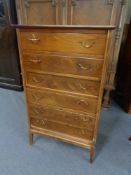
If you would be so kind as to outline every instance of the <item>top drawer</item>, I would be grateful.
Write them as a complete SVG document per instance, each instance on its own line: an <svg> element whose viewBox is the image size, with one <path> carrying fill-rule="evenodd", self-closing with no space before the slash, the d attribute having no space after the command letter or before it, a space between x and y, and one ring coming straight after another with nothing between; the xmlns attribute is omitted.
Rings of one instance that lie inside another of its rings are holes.
<svg viewBox="0 0 131 175"><path fill-rule="evenodd" d="M33 50L40 51L65 52L80 53L94 55L104 55L104 52L106 44L106 40L107 36L105 32L101 33L87 33L89 34L81 33L57 33L52 30L52 32L48 32L43 30L36 30L30 31L26 30L21 30L20 33L21 42L21 46L23 50Z"/></svg>

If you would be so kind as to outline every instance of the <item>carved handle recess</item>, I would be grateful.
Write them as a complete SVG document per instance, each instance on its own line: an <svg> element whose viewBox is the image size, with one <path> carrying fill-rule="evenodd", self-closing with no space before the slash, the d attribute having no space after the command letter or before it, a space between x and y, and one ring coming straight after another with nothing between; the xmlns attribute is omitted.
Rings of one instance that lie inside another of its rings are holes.
<svg viewBox="0 0 131 175"><path fill-rule="evenodd" d="M38 58L36 59L35 59L26 60L33 63L41 63L42 61L42 60Z"/></svg>
<svg viewBox="0 0 131 175"><path fill-rule="evenodd" d="M77 115L77 117L76 115L74 119L77 120L83 121L86 122L92 122L92 120L88 117L84 115Z"/></svg>
<svg viewBox="0 0 131 175"><path fill-rule="evenodd" d="M31 37L27 38L29 42L30 41L33 43L38 43L40 40L40 38L36 35L35 34L31 34Z"/></svg>
<svg viewBox="0 0 131 175"><path fill-rule="evenodd" d="M89 48L93 47L93 46L95 43L94 39L93 41L80 41L81 46L85 48Z"/></svg>
<svg viewBox="0 0 131 175"><path fill-rule="evenodd" d="M40 80L35 77L34 77L32 78L33 82L38 83L40 83L42 81Z"/></svg>
<svg viewBox="0 0 131 175"><path fill-rule="evenodd" d="M76 103L79 105L85 104L84 105L88 106L88 103L84 100L80 100Z"/></svg>
<svg viewBox="0 0 131 175"><path fill-rule="evenodd" d="M92 70L92 66L90 65L84 66L84 65L79 63L78 66L83 70L90 70L91 71Z"/></svg>
<svg viewBox="0 0 131 175"><path fill-rule="evenodd" d="M37 119L33 121L35 122L34 123L38 124L39 125L45 126L46 125L46 121L45 120Z"/></svg>
<svg viewBox="0 0 131 175"><path fill-rule="evenodd" d="M85 87L79 83L78 86L81 88L79 89L86 90L89 88Z"/></svg>

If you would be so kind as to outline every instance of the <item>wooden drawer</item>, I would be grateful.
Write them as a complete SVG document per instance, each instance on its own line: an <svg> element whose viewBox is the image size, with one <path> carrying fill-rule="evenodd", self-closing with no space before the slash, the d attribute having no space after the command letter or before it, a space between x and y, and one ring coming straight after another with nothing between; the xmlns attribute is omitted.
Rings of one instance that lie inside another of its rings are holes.
<svg viewBox="0 0 131 175"><path fill-rule="evenodd" d="M55 31L51 32L44 32L44 30L34 30L33 32L25 30L24 32L23 29L20 33L21 44L21 48L24 50L31 50L42 51L61 52L83 53L88 54L103 55L105 50L107 36L106 33L90 33L86 34L78 33L55 33Z"/></svg>
<svg viewBox="0 0 131 175"><path fill-rule="evenodd" d="M31 118L31 127L33 127L34 126L39 128L39 129L41 128L46 130L50 130L55 132L62 133L67 135L76 137L81 138L88 140L92 140L93 138L93 132L88 130L87 128L83 128L82 130L82 128L72 127L67 124L58 123L51 121L41 119Z"/></svg>
<svg viewBox="0 0 131 175"><path fill-rule="evenodd" d="M57 73L70 74L82 76L88 76L93 77L100 78L102 73L103 60L101 59L96 59L85 57L80 58L78 57L73 57L65 56L40 54L24 54L23 57L24 66L26 70L30 70L32 69L36 71L41 71Z"/></svg>
<svg viewBox="0 0 131 175"><path fill-rule="evenodd" d="M66 93L60 93L44 90L40 90L33 88L27 88L27 90L28 102L30 103L34 102L33 103L42 105L47 106L52 106L70 109L80 111L92 113L96 113L97 106L97 102L98 102L97 98L86 97L73 95L69 95Z"/></svg>
<svg viewBox="0 0 131 175"><path fill-rule="evenodd" d="M63 76L59 76L47 74L40 74L29 72L27 72L26 75L26 85L30 86L34 86L48 88L58 90L60 90L72 92L86 94L96 96L100 95L99 94L100 82L96 81L93 81L84 79L80 79Z"/></svg>
<svg viewBox="0 0 131 175"><path fill-rule="evenodd" d="M86 128L92 131L94 130L95 124L95 116L96 115L92 116L88 114L83 113L79 113L75 111L73 111L57 108L52 108L45 106L41 106L30 104L29 105L29 109L30 117L33 118L37 119L41 119L49 121L53 121L58 123L69 124L67 125L81 128Z"/></svg>

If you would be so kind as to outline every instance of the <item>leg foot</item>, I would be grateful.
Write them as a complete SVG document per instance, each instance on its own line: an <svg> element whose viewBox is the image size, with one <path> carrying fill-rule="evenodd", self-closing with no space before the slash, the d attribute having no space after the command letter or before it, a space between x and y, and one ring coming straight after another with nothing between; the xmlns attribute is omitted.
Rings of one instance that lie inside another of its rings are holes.
<svg viewBox="0 0 131 175"><path fill-rule="evenodd" d="M94 146L91 146L90 151L90 163L92 163L93 162L95 149Z"/></svg>
<svg viewBox="0 0 131 175"><path fill-rule="evenodd" d="M103 100L103 107L106 109L108 109L109 105L110 91L111 90L105 90L105 92Z"/></svg>
<svg viewBox="0 0 131 175"><path fill-rule="evenodd" d="M29 132L29 144L32 145L33 143L33 134Z"/></svg>

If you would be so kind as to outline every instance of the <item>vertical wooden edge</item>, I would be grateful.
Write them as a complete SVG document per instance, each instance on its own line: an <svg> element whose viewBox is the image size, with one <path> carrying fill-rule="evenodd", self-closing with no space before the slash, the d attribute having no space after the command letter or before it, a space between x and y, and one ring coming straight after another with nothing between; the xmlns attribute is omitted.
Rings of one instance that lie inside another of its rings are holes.
<svg viewBox="0 0 131 175"><path fill-rule="evenodd" d="M23 12L23 8L21 0L15 0L16 4L16 9L18 21L19 24L22 24L23 22L23 15L21 14L25 14Z"/></svg>
<svg viewBox="0 0 131 175"><path fill-rule="evenodd" d="M93 163L95 151L95 149L94 145L92 145L89 150L90 150L90 163Z"/></svg>
<svg viewBox="0 0 131 175"><path fill-rule="evenodd" d="M109 79L109 85L113 87L113 81L114 83L116 69L119 56L119 54L121 43L124 26L124 23L126 16L127 2L126 4L122 4L121 7L121 12L120 19L118 27L116 31L116 36L114 37L116 37L113 49L113 55L111 69L111 73ZM114 58L116 59L113 59Z"/></svg>
<svg viewBox="0 0 131 175"><path fill-rule="evenodd" d="M29 134L29 144L32 145L33 143L33 134L30 130L28 134Z"/></svg>
<svg viewBox="0 0 131 175"><path fill-rule="evenodd" d="M17 28L16 31L17 35L18 47L19 50L20 62L22 74L23 76L22 77L24 88L25 97L26 107L28 115L28 124L29 134L28 132L29 136L29 144L30 142L31 137L30 128L31 126L30 121L29 110L28 106L29 102L28 104L28 98L26 88L26 75L24 69L22 57L22 52L21 47L22 49L21 44L20 33L20 29Z"/></svg>
<svg viewBox="0 0 131 175"><path fill-rule="evenodd" d="M71 2L68 0L67 5L67 25L68 25L72 24L70 22L70 9L71 11L70 6Z"/></svg>
<svg viewBox="0 0 131 175"><path fill-rule="evenodd" d="M105 82L106 76L107 67L109 58L109 53L108 53L110 50L111 36L111 32L112 31L108 30L107 39L105 53L104 57L104 61L102 73L101 83L100 87L99 96L97 108L96 119L94 134L93 141L94 145L96 142L96 138L98 127L99 122L100 118L101 107L103 94Z"/></svg>
<svg viewBox="0 0 131 175"><path fill-rule="evenodd" d="M116 12L118 7L118 3L121 3L117 0L114 0L112 8L111 18L110 21L110 25L115 25L116 24L116 20L117 14Z"/></svg>
<svg viewBox="0 0 131 175"><path fill-rule="evenodd" d="M70 23L72 26L73 22L73 18L74 8L71 3L70 1Z"/></svg>
<svg viewBox="0 0 131 175"><path fill-rule="evenodd" d="M114 33L114 38L118 38L116 39L115 40L113 44L112 42L113 47L111 51L110 57L110 61L108 70L109 74L108 72L105 88L105 93L104 97L103 106L106 108L108 108L110 96L110 92L115 88L114 85L115 76L117 63L118 61L120 48L122 37L124 25L126 15L126 11L128 3L128 0L120 0L122 1L117 1L114 5L116 4L116 6L120 6L120 11L117 17L119 18L119 22L117 28ZM116 12L116 7L114 6L111 17L110 25L114 25L116 16L115 14ZM106 88L109 87L111 88Z"/></svg>
<svg viewBox="0 0 131 175"><path fill-rule="evenodd" d="M57 26L60 22L59 15L59 11L60 3L58 1L55 5L55 12L56 16L55 14L56 18L56 24Z"/></svg>
<svg viewBox="0 0 131 175"><path fill-rule="evenodd" d="M108 68L107 66L108 71L106 75L105 88L106 91L104 97L103 106L107 108L108 106L110 93L111 89L109 90L110 89L106 89L106 83L107 85L109 81L110 83L110 72L109 74L111 67L111 65L110 64L113 60L114 59L114 55L113 50L114 50L113 45L114 47L114 41L115 43L114 38L110 44L112 48L110 51L109 58L110 56L110 62L109 61L108 59ZM119 3L121 3L115 0L113 3L111 16L110 21L110 25L115 25L116 23L117 14L116 12L118 9L117 10L118 6ZM116 32L116 29L112 32L112 37L113 35L115 39ZM112 88L113 90L113 85Z"/></svg>

